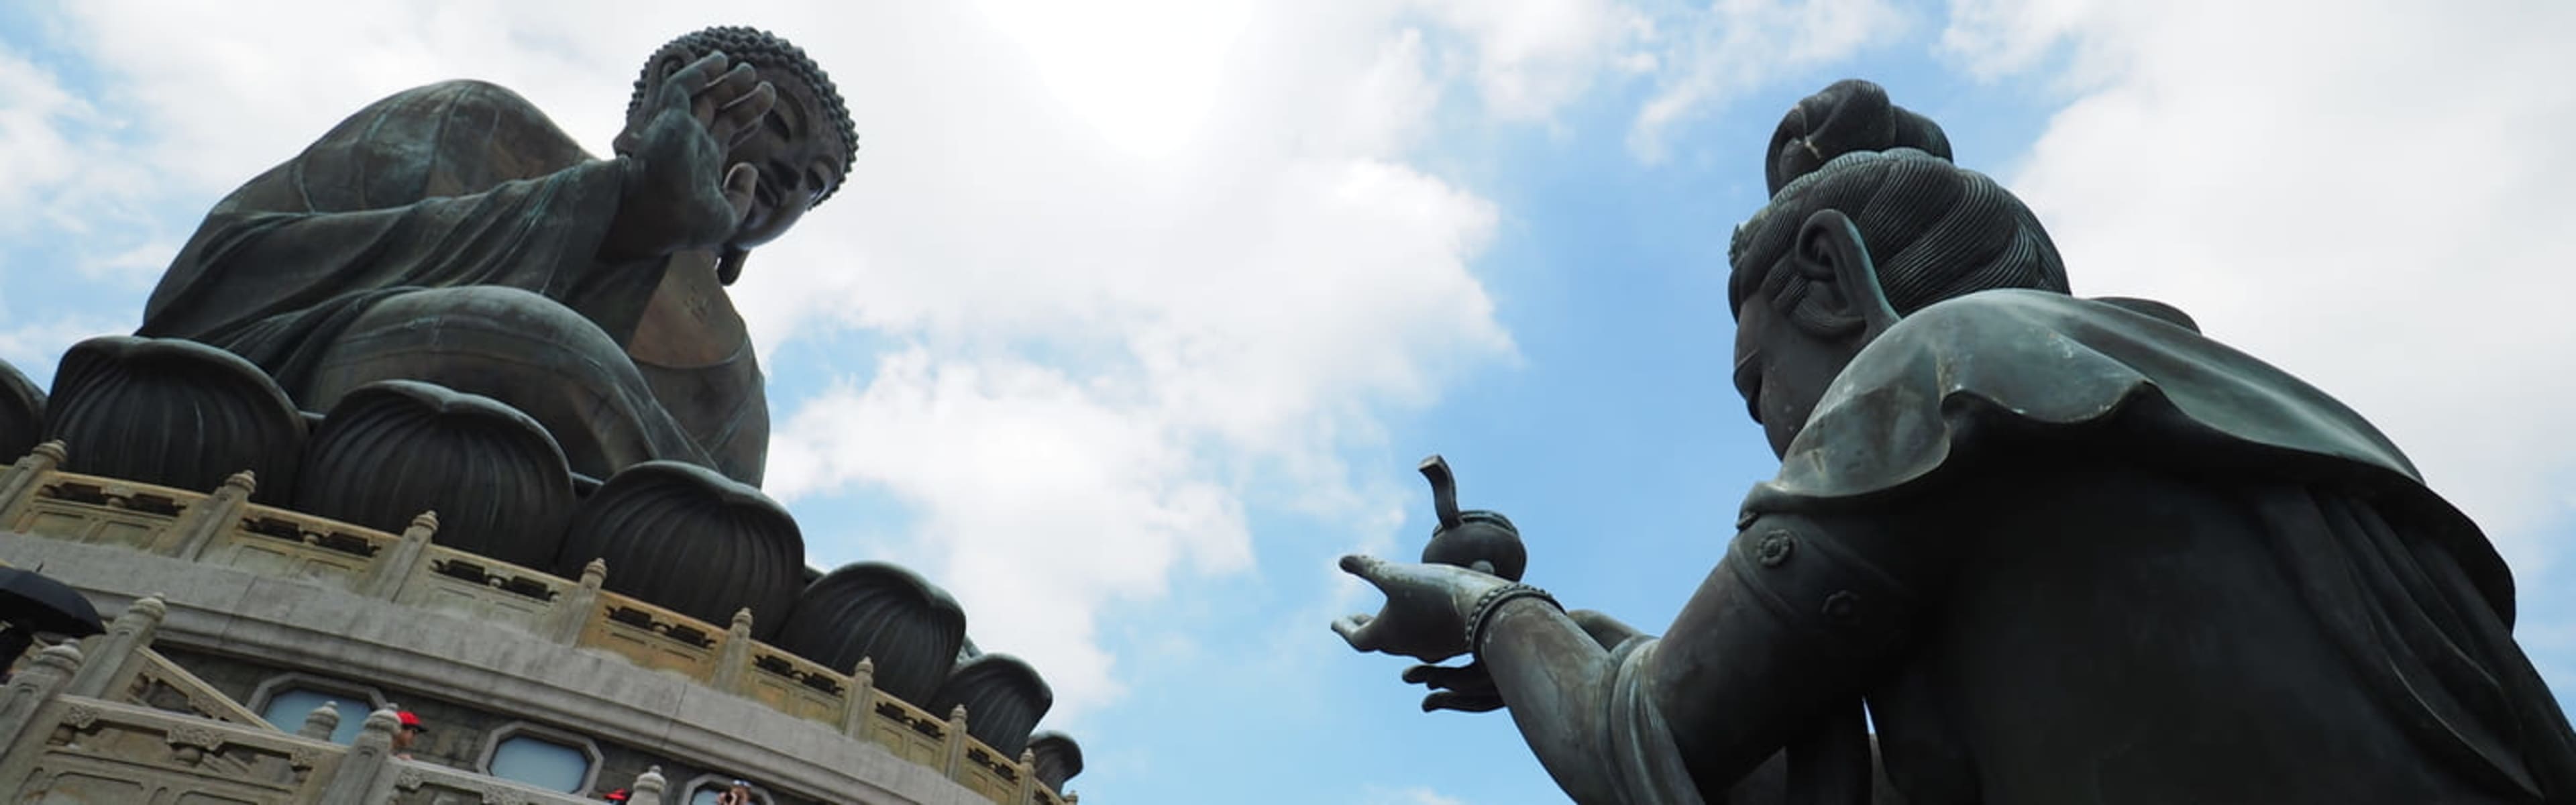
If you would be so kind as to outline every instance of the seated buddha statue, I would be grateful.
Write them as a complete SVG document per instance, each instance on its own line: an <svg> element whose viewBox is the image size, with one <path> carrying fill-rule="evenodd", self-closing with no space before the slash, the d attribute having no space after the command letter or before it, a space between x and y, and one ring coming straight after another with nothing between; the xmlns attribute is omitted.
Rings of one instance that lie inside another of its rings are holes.
<svg viewBox="0 0 2576 805"><path fill-rule="evenodd" d="M840 186L856 150L854 126L833 82L801 49L765 31L717 26L682 36L653 53L638 81L610 158L594 157L521 95L485 82L452 80L408 90L368 105L292 158L240 186L213 208L153 291L138 336L194 340L241 355L271 375L299 408L320 413L358 387L387 380L419 381L493 399L526 413L555 437L573 471L599 479L644 461L680 460L756 487L762 478L769 425L763 378L741 318L726 293L752 250L781 236Z"/></svg>

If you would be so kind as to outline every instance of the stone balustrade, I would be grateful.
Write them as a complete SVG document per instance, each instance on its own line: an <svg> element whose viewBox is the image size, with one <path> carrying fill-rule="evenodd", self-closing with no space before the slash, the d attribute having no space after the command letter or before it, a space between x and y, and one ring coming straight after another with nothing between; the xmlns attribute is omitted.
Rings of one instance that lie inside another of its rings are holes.
<svg viewBox="0 0 2576 805"><path fill-rule="evenodd" d="M1035 777L1033 756L1008 757L967 733L965 707L940 716L874 688L870 660L844 673L750 638L753 613L740 611L728 627L719 627L601 587L611 569L593 561L577 581L433 544L438 522L424 512L400 536L248 501L257 481L247 472L235 474L216 490L201 493L59 471L65 446L49 442L0 472L0 531L119 548L289 579L516 629L568 646L595 650L747 698L792 716L832 725L851 738L872 742L1002 805L1069 805L1079 799L1051 791ZM176 718L226 737L216 748L235 747L243 757L289 757L278 773L301 771L301 780L329 774L323 755L350 748L318 744L276 731L218 693L191 708L202 720L102 701L82 713L113 713L119 734L168 736ZM116 691L131 695L155 685L178 691L212 690L187 678L185 671L147 652L144 659L83 679L88 699ZM428 765L406 763L396 776L414 790L501 791L508 783ZM260 783L240 792L244 802L306 803L304 784ZM50 745L40 755L64 770L109 768ZM581 801L532 790L490 794L482 801ZM0 729L7 728L8 702L0 699ZM318 765L295 766L292 758L308 756ZM402 802L436 799L405 793Z"/></svg>
<svg viewBox="0 0 2576 805"><path fill-rule="evenodd" d="M353 744L345 746L312 737L275 731L255 719L248 723L215 721L138 704L68 693L85 669L79 649L65 645L47 648L23 667L0 698L0 739L8 749L0 758L0 781L14 781L14 800L75 803L208 802L308 805L361 802L410 803L469 801L515 805L576 805L589 799L391 756L390 746L397 719L390 709L372 713ZM649 774L638 784L638 805L661 805L658 775Z"/></svg>

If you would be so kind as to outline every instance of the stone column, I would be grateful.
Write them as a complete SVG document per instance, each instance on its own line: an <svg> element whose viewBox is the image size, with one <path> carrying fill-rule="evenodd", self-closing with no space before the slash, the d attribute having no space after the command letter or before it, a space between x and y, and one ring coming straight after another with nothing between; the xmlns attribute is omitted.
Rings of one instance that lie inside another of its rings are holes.
<svg viewBox="0 0 2576 805"><path fill-rule="evenodd" d="M386 797L378 796L379 789L390 789L393 775L387 772L392 763L391 742L400 720L392 709L378 709L368 716L354 742L326 785L318 803L371 803L388 801Z"/></svg>
<svg viewBox="0 0 2576 805"><path fill-rule="evenodd" d="M733 693L745 693L748 687L745 681L751 661L753 614L747 606L735 613L724 644L720 649L712 684L718 690Z"/></svg>
<svg viewBox="0 0 2576 805"><path fill-rule="evenodd" d="M863 657L853 669L842 726L844 733L853 739L868 740L869 727L874 717L877 693L873 685L874 668L872 658Z"/></svg>
<svg viewBox="0 0 2576 805"><path fill-rule="evenodd" d="M329 741L339 725L341 717L335 701L327 701L308 713L296 734L302 737L323 741Z"/></svg>
<svg viewBox="0 0 2576 805"><path fill-rule="evenodd" d="M594 559L585 565L579 584L554 603L548 617L547 636L560 645L575 645L597 606L598 596L603 585L607 569L604 560Z"/></svg>
<svg viewBox="0 0 2576 805"><path fill-rule="evenodd" d="M176 544L174 554L178 559L197 561L214 541L237 521L250 495L257 489L254 472L243 470L230 475L209 497L188 506L171 528Z"/></svg>
<svg viewBox="0 0 2576 805"><path fill-rule="evenodd" d="M634 780L627 805L662 805L666 782L658 765L654 765Z"/></svg>
<svg viewBox="0 0 2576 805"><path fill-rule="evenodd" d="M156 593L135 600L110 624L105 632L86 641L88 660L73 678L66 690L69 695L110 699L109 693L124 688L142 668L144 650L152 644L158 627L166 616L167 608L160 593Z"/></svg>
<svg viewBox="0 0 2576 805"><path fill-rule="evenodd" d="M28 455L18 458L14 464L0 473L0 528L11 528L26 504L34 498L38 482L44 475L57 469L67 458L66 444L58 439L37 445Z"/></svg>
<svg viewBox="0 0 2576 805"><path fill-rule="evenodd" d="M395 599L422 562L439 526L435 511L425 511L415 516L398 541L383 555L374 558L367 576L360 584L359 594L386 600Z"/></svg>
<svg viewBox="0 0 2576 805"><path fill-rule="evenodd" d="M0 690L0 746L15 746L39 710L58 696L77 672L82 663L82 656L77 648L68 643L45 648L16 672Z"/></svg>
<svg viewBox="0 0 2576 805"><path fill-rule="evenodd" d="M945 730L943 772L951 781L960 779L968 744L968 710L962 703L951 707Z"/></svg>
<svg viewBox="0 0 2576 805"><path fill-rule="evenodd" d="M1019 805L1034 805L1039 786L1035 773L1035 754L1033 749L1024 749L1014 770L1017 777L1017 789L1012 800Z"/></svg>
<svg viewBox="0 0 2576 805"><path fill-rule="evenodd" d="M25 663L0 689L0 780L13 791L31 775L43 754L43 747L57 730L54 716L38 723L37 715L48 712L62 689L76 673L82 659L78 649L67 643L46 648Z"/></svg>

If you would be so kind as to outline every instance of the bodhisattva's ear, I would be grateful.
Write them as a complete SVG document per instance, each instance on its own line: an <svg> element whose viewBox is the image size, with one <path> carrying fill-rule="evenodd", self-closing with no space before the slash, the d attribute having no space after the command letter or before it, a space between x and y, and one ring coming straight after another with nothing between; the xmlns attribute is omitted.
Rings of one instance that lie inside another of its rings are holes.
<svg viewBox="0 0 2576 805"><path fill-rule="evenodd" d="M1856 226L1843 212L1829 209L1814 213L1802 224L1792 259L1799 261L1798 269L1805 276L1831 282L1839 312L1863 323L1862 343L1870 342L1897 322L1899 317L1889 303L1872 260Z"/></svg>

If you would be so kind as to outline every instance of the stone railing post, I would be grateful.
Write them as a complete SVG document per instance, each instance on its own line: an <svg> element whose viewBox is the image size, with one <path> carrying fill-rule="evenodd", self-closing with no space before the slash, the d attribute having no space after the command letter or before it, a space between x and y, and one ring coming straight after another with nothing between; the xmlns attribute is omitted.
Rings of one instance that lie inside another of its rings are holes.
<svg viewBox="0 0 2576 805"><path fill-rule="evenodd" d="M662 805L663 797L667 783L658 765L654 765L634 780L627 805Z"/></svg>
<svg viewBox="0 0 2576 805"><path fill-rule="evenodd" d="M45 648L28 662L23 664L0 691L0 747L18 746L36 713L58 696L82 665L82 656L78 649L67 643Z"/></svg>
<svg viewBox="0 0 2576 805"><path fill-rule="evenodd" d="M67 458L66 444L58 439L37 445L28 455L19 458L4 471L0 471L0 528L5 528L16 522L19 514L35 496L39 481L44 475L57 469Z"/></svg>
<svg viewBox="0 0 2576 805"><path fill-rule="evenodd" d="M22 664L0 691L0 781L14 788L30 778L43 754L42 747L61 730L70 728L53 722L37 723L37 714L49 712L49 707L76 672L82 660L78 649L68 643L46 648Z"/></svg>
<svg viewBox="0 0 2576 805"><path fill-rule="evenodd" d="M1039 787L1035 774L1035 755L1033 749L1024 749L1019 758L1015 770L1017 781L1017 788L1012 801L1018 805L1034 805Z"/></svg>
<svg viewBox="0 0 2576 805"><path fill-rule="evenodd" d="M341 718L335 701L327 701L308 713L296 734L302 737L328 742L337 729Z"/></svg>
<svg viewBox="0 0 2576 805"><path fill-rule="evenodd" d="M547 636L560 645L575 645L597 605L598 597L608 571L603 559L592 559L584 568L578 585L553 604L548 616Z"/></svg>
<svg viewBox="0 0 2576 805"><path fill-rule="evenodd" d="M851 738L868 740L869 726L874 715L877 692L873 685L874 667L872 658L863 657L852 670L842 726L845 734Z"/></svg>
<svg viewBox="0 0 2576 805"><path fill-rule="evenodd" d="M948 716L944 738L944 751L943 772L950 780L960 780L969 739L967 732L968 712L963 703L953 706Z"/></svg>
<svg viewBox="0 0 2576 805"><path fill-rule="evenodd" d="M424 511L414 517L397 542L383 555L374 558L367 577L361 582L359 593L371 597L388 600L396 598L422 562L439 526L435 511Z"/></svg>
<svg viewBox="0 0 2576 805"><path fill-rule="evenodd" d="M85 641L87 659L64 691L70 695L108 699L108 693L128 685L143 665L143 651L151 645L168 609L160 593L156 593L135 600L110 624L104 633Z"/></svg>
<svg viewBox="0 0 2576 805"><path fill-rule="evenodd" d="M173 555L180 559L192 561L199 559L210 545L238 519L250 496L257 489L254 472L243 470L230 475L210 496L189 506L171 528L177 542Z"/></svg>
<svg viewBox="0 0 2576 805"><path fill-rule="evenodd" d="M391 742L400 720L393 709L379 709L370 714L317 801L323 803L362 803L385 802L387 798L374 795L379 787L390 787L392 775L385 773L391 764ZM379 786L380 777L387 785Z"/></svg>
<svg viewBox="0 0 2576 805"><path fill-rule="evenodd" d="M717 690L743 694L748 688L746 680L751 662L753 613L746 606L735 613L728 631L726 641L720 650L712 684Z"/></svg>

